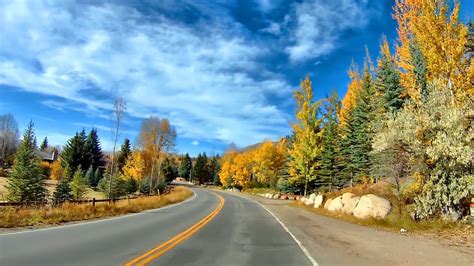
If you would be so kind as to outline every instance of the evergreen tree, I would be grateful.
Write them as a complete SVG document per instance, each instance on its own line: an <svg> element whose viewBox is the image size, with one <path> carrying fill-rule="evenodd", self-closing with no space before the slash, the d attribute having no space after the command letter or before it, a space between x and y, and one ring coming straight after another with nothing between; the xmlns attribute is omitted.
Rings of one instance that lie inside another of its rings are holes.
<svg viewBox="0 0 474 266"><path fill-rule="evenodd" d="M119 172L123 174L123 168L125 165L132 152L131 149L131 145L130 140L126 138L124 141L124 143L122 144L120 152L117 159L117 167L119 171Z"/></svg>
<svg viewBox="0 0 474 266"><path fill-rule="evenodd" d="M427 88L428 83L427 82L427 65L426 60L419 46L416 42L413 41L410 46L409 49L411 56L412 64L414 67L412 71L413 71L415 77L415 81L416 85L421 93L421 97L424 98L426 97L428 93Z"/></svg>
<svg viewBox="0 0 474 266"><path fill-rule="evenodd" d="M338 166L337 162L339 149L338 129L337 112L340 107L340 102L336 93L334 95L328 98L328 102L325 107L326 107L325 114L324 113L325 119L323 126L323 147L320 158L321 162L319 173L323 182L330 187L334 185L338 186L341 185L338 181L336 177L338 172Z"/></svg>
<svg viewBox="0 0 474 266"><path fill-rule="evenodd" d="M95 177L94 168L93 170L92 164L87 171L85 175L85 179L86 179L88 185L92 187L95 187L97 185Z"/></svg>
<svg viewBox="0 0 474 266"><path fill-rule="evenodd" d="M54 202L57 203L61 203L72 199L72 193L69 181L65 178L62 178L59 182L53 195Z"/></svg>
<svg viewBox="0 0 474 266"><path fill-rule="evenodd" d="M89 167L91 165L93 169L97 169L98 167L102 166L102 161L103 155L98 134L96 129L92 129L85 140L84 148L83 153L83 163L82 168L85 172Z"/></svg>
<svg viewBox="0 0 474 266"><path fill-rule="evenodd" d="M102 179L103 175L102 177L102 170L101 172L100 168L97 168L94 173L94 185L92 186L96 187L101 179Z"/></svg>
<svg viewBox="0 0 474 266"><path fill-rule="evenodd" d="M174 165L174 164L170 158L168 157L166 157L163 162L161 166L161 173L164 178L165 182L170 182L176 178L177 176L177 170Z"/></svg>
<svg viewBox="0 0 474 266"><path fill-rule="evenodd" d="M396 67L396 63L391 55L388 43L385 38L381 48L381 55L378 61L377 78L376 83L376 87L377 93L381 95L383 100L380 106L384 109L383 111L395 112L401 109L402 105L403 107L404 100L402 96L404 92L403 88L400 81L400 75Z"/></svg>
<svg viewBox="0 0 474 266"><path fill-rule="evenodd" d="M370 169L371 167L369 155L371 149L372 130L370 121L373 121L375 117L374 112L373 99L375 98L375 94L372 77L368 65L366 64L362 78L362 90L356 99L356 105L353 112L353 118L351 122L353 129L354 136L352 148L350 152L351 163L355 166L355 175L351 177L358 179L362 177L368 177L370 174Z"/></svg>
<svg viewBox="0 0 474 266"><path fill-rule="evenodd" d="M45 151L48 147L48 141L47 137L45 137L42 142L40 146L40 150L43 151Z"/></svg>
<svg viewBox="0 0 474 266"><path fill-rule="evenodd" d="M202 153L204 154L198 154L195 165L194 166L192 172L193 180L197 180L200 183L208 182L209 180L208 162L207 158L206 153Z"/></svg>
<svg viewBox="0 0 474 266"><path fill-rule="evenodd" d="M219 155L212 157L212 158L209 163L209 169L210 181L217 185L221 184L220 183L219 175L220 169L220 165L219 160L220 162L220 156Z"/></svg>
<svg viewBox="0 0 474 266"><path fill-rule="evenodd" d="M192 168L192 161L188 153L186 153L181 159L181 160L178 171L178 175L183 178L190 179Z"/></svg>
<svg viewBox="0 0 474 266"><path fill-rule="evenodd" d="M71 138L63 148L61 155L61 162L63 169L68 169L67 173L65 173L65 177L70 179L72 178L71 174L74 174L78 169L82 170L82 165L84 162L84 151L85 139L83 134L76 133L74 137Z"/></svg>
<svg viewBox="0 0 474 266"><path fill-rule="evenodd" d="M87 187L87 183L83 173L81 169L77 169L73 177L71 182L71 186L72 194L74 199L78 200L82 199L84 195L86 192Z"/></svg>
<svg viewBox="0 0 474 266"><path fill-rule="evenodd" d="M39 202L44 200L47 195L47 191L45 183L46 177L42 175L42 171L40 165L40 159L37 155L35 142L34 125L32 121L30 121L15 155L14 163L8 187L9 192L7 198L12 201L27 202Z"/></svg>

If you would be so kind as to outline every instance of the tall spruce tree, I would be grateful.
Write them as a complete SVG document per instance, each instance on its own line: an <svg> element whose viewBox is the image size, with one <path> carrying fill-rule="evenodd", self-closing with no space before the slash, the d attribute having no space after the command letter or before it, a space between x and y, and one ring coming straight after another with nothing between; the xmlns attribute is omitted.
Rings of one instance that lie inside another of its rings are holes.
<svg viewBox="0 0 474 266"><path fill-rule="evenodd" d="M419 87L420 92L423 99L427 96L429 92L427 91L428 85L427 79L426 75L428 70L426 60L418 44L414 40L410 45L409 49L411 55L412 65L414 66L413 71L415 78L416 86Z"/></svg>
<svg viewBox="0 0 474 266"><path fill-rule="evenodd" d="M83 163L82 168L83 172L88 170L91 165L93 169L96 169L102 165L102 159L103 155L100 143L100 140L96 129L93 128L88 135L85 141L83 153Z"/></svg>
<svg viewBox="0 0 474 266"><path fill-rule="evenodd" d="M196 159L196 161L192 171L193 180L196 180L200 183L208 182L209 180L208 162L206 153L201 154L199 153Z"/></svg>
<svg viewBox="0 0 474 266"><path fill-rule="evenodd" d="M63 148L61 155L61 162L63 169L67 169L66 174L67 174L66 178L71 179L73 174L79 169L82 170L84 162L84 157L85 135L82 130L81 134L77 133L76 132L75 136L68 140L67 144Z"/></svg>
<svg viewBox="0 0 474 266"><path fill-rule="evenodd" d="M178 170L178 175L183 178L190 179L192 168L192 161L188 153L186 153L181 159L181 161Z"/></svg>
<svg viewBox="0 0 474 266"><path fill-rule="evenodd" d="M123 168L125 165L131 154L132 153L130 140L126 138L124 141L124 142L121 147L121 149L117 159L117 165L119 172L123 174Z"/></svg>
<svg viewBox="0 0 474 266"><path fill-rule="evenodd" d="M356 98L356 104L353 113L353 118L351 122L353 129L354 136L352 148L350 152L351 163L355 166L355 175L351 176L357 181L361 178L370 176L370 170L371 166L370 161L369 154L372 149L371 146L371 140L373 134L370 121L374 121L374 110L373 101L375 97L375 91L371 72L367 63L366 62L364 69L362 80L362 90Z"/></svg>
<svg viewBox="0 0 474 266"><path fill-rule="evenodd" d="M48 141L47 137L45 137L42 142L40 146L40 150L43 151L45 151L48 147Z"/></svg>
<svg viewBox="0 0 474 266"><path fill-rule="evenodd" d="M61 203L72 199L72 191L71 189L69 180L65 178L62 178L59 182L53 195L53 199L55 203Z"/></svg>
<svg viewBox="0 0 474 266"><path fill-rule="evenodd" d="M338 97L336 93L329 97L325 106L324 120L323 127L323 141L322 143L323 147L320 160L321 162L320 168L318 172L321 177L322 183L329 186L329 187L341 185L337 179L338 167L337 159L338 161L339 146L337 112L340 107L340 102Z"/></svg>
<svg viewBox="0 0 474 266"><path fill-rule="evenodd" d="M219 174L220 170L220 165L219 160L220 162L220 156L218 155L212 157L209 163L210 182L212 182L217 185L218 184L220 184Z"/></svg>
<svg viewBox="0 0 474 266"><path fill-rule="evenodd" d="M42 173L40 165L41 161L37 154L36 149L37 149L35 141L34 125L32 121L30 121L15 155L14 163L8 186L8 193L7 198L12 201L17 201L27 203L44 201L47 196L47 191L45 181L46 177Z"/></svg>

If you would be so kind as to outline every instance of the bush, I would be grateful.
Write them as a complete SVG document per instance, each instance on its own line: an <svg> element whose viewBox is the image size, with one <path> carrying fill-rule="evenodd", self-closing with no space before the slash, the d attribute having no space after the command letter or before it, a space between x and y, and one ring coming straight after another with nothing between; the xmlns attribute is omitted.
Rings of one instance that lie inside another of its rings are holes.
<svg viewBox="0 0 474 266"><path fill-rule="evenodd" d="M123 179L119 177L116 176L112 177L112 181L111 182L112 186L110 190L109 191L109 186L110 182L109 178L106 176L99 181L98 187L99 191L103 192L108 198L113 199L123 196L127 194L127 182Z"/></svg>
<svg viewBox="0 0 474 266"><path fill-rule="evenodd" d="M160 180L159 182L156 181L152 182L151 194L157 194L159 190L159 192L163 192L166 188L167 184L164 180ZM149 178L145 178L140 181L139 188L140 193L145 194L150 194L150 180Z"/></svg>
<svg viewBox="0 0 474 266"><path fill-rule="evenodd" d="M79 168L74 174L71 184L71 188L73 197L74 199L78 200L82 199L86 192L87 188L87 183L84 176L82 171Z"/></svg>
<svg viewBox="0 0 474 266"><path fill-rule="evenodd" d="M57 187L56 186L56 190L53 195L53 199L55 203L61 203L72 199L72 191L69 182L66 178L64 178L60 180Z"/></svg>
<svg viewBox="0 0 474 266"><path fill-rule="evenodd" d="M126 193L131 194L135 193L138 189L138 183L135 179L131 178L126 179L125 188Z"/></svg>

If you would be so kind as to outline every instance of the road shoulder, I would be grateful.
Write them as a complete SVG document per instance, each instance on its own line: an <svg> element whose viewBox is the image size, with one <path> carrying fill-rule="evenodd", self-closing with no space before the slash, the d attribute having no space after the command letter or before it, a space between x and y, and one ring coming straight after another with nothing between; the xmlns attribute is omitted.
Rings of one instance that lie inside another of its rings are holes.
<svg viewBox="0 0 474 266"><path fill-rule="evenodd" d="M275 214L302 243L316 260L322 265L445 265L474 265L474 259L468 251L464 252L442 244L432 238L420 236L403 235L363 226L310 212L302 208L288 206L288 201L276 200L270 200L256 196L244 195L259 202Z"/></svg>

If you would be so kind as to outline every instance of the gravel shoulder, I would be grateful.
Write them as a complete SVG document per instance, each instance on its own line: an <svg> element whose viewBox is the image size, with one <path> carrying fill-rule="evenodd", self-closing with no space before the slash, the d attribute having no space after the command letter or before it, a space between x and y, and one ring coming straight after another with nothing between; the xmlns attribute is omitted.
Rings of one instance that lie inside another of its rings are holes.
<svg viewBox="0 0 474 266"><path fill-rule="evenodd" d="M270 200L256 196L248 196L262 204L273 212L305 246L320 265L474 265L474 259L469 246L464 249L442 243L433 237L418 235L404 235L350 223L330 217L322 216L299 207L288 206L288 201L278 200Z"/></svg>

